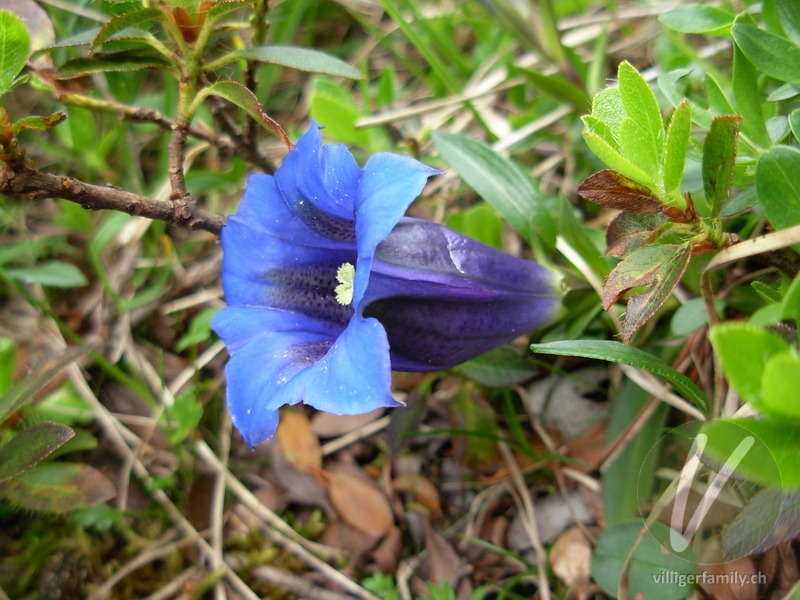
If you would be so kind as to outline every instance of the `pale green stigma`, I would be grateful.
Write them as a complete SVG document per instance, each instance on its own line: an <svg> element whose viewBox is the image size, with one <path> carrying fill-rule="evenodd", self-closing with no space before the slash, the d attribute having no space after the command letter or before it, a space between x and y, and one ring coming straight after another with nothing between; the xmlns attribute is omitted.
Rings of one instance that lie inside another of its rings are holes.
<svg viewBox="0 0 800 600"><path fill-rule="evenodd" d="M337 271L336 278L339 284L335 289L336 297L337 302L344 306L351 305L353 298L353 285L355 274L355 267L349 262L341 265Z"/></svg>

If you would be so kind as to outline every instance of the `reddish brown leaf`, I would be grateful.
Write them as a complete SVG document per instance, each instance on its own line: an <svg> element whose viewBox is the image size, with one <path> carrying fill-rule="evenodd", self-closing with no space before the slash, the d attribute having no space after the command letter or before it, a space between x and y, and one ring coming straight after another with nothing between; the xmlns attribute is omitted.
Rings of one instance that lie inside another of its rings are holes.
<svg viewBox="0 0 800 600"><path fill-rule="evenodd" d="M365 533L377 536L386 534L394 524L394 518L387 498L368 480L357 475L344 470L339 470L331 474L328 480L330 500L345 522Z"/></svg>
<svg viewBox="0 0 800 600"><path fill-rule="evenodd" d="M448 583L455 589L461 576L465 571L465 564L450 544L426 522L426 539L427 559L426 564L427 578L435 584Z"/></svg>
<svg viewBox="0 0 800 600"><path fill-rule="evenodd" d="M622 212L616 216L608 226L606 233L606 243L607 247L606 254L613 256L622 257L642 247L648 242L655 229L667 221L663 214L644 215L630 212Z"/></svg>
<svg viewBox="0 0 800 600"><path fill-rule="evenodd" d="M603 295L603 305L606 310L626 292L634 287L647 286L645 291L629 299L622 335L623 339L627 344L638 329L651 318L667 299L681 278L691 257L691 242L679 245L657 244L649 245L635 251L616 266L607 279Z"/></svg>
<svg viewBox="0 0 800 600"><path fill-rule="evenodd" d="M612 208L647 215L659 213L663 207L660 200L654 197L649 189L611 169L606 169L593 174L581 183L577 192L584 198L608 208Z"/></svg>

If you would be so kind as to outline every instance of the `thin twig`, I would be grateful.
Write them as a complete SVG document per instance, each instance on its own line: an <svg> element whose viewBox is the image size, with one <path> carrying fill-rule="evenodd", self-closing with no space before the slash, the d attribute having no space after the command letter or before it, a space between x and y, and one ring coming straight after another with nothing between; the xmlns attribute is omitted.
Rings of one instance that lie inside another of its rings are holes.
<svg viewBox="0 0 800 600"><path fill-rule="evenodd" d="M172 190L172 197L176 204L180 204L185 203L191 205L193 202L185 186L184 162L184 152L187 135L187 125L184 123L177 122L173 124L168 146L169 162L169 178Z"/></svg>
<svg viewBox="0 0 800 600"><path fill-rule="evenodd" d="M224 566L223 549L224 504L226 487L224 472L218 472L215 478L212 493L210 513L211 546L216 554L212 562L212 569L218 569ZM231 423L227 412L225 412L220 429L219 459L223 468L227 470L231 441ZM226 600L227 596L224 585L220 581L215 587L214 593L216 600Z"/></svg>
<svg viewBox="0 0 800 600"><path fill-rule="evenodd" d="M287 571L279 568L266 565L262 565L252 569L252 576L269 584L279 586L285 588L294 595L300 598L312 598L316 600L350 600L351 597L331 590L326 590L315 585L306 579L302 578Z"/></svg>
<svg viewBox="0 0 800 600"><path fill-rule="evenodd" d="M537 579L539 590L539 595L542 600L550 600L551 592L547 575L547 554L539 536L534 505L531 499L529 491L517 462L509 448L508 444L502 443L498 446L514 483L521 501L523 509L522 514L522 521L524 528L535 551L538 570Z"/></svg>
<svg viewBox="0 0 800 600"><path fill-rule="evenodd" d="M208 231L218 235L226 220L223 216L200 209L192 203L172 203L142 196L125 191L115 187L106 187L90 184L68 176L48 174L34 169L23 168L13 170L6 166L0 166L0 194L22 194L34 198L60 198L78 203L86 209L97 210L114 210L165 222L178 226Z"/></svg>

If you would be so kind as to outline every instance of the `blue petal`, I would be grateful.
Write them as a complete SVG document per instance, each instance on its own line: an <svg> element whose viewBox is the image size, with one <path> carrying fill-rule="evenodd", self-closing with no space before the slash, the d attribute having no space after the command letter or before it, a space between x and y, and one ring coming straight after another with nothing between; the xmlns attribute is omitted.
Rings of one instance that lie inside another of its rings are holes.
<svg viewBox="0 0 800 600"><path fill-rule="evenodd" d="M401 218L411 203L422 191L428 178L440 172L411 158L390 153L378 153L370 157L366 163L359 187L356 205L356 236L358 248L358 261L354 286L353 304L357 309L366 289L372 264L373 255L377 246L392 230Z"/></svg>
<svg viewBox="0 0 800 600"><path fill-rule="evenodd" d="M302 237L295 242L278 238L255 229L237 217L232 217L222 233L223 257L223 274L222 281L228 305L238 305L268 307L289 311L330 322L341 330L345 327L353 313L352 306L343 306L336 301L335 289L338 284L336 277L337 270L344 262L355 263L355 249L320 248L304 244Z"/></svg>
<svg viewBox="0 0 800 600"><path fill-rule="evenodd" d="M216 313L213 317L211 323L212 328L223 340L229 352L234 353L244 345L267 332L312 334L321 336L332 341L341 333L341 328L332 327L330 323L295 313L271 308L240 306L227 306ZM287 345L293 342L287 338Z"/></svg>
<svg viewBox="0 0 800 600"><path fill-rule="evenodd" d="M362 414L381 407L394 407L403 405L391 397L391 368L388 343L383 326L374 319L364 319L356 316L351 321L346 330L342 333L328 352L319 362L303 374L306 382L303 403L333 414Z"/></svg>
<svg viewBox="0 0 800 600"><path fill-rule="evenodd" d="M284 404L295 404L302 399L303 378L296 376L320 358L330 346L330 339L325 336L305 334L262 333L233 352L225 368L227 384L227 397L233 423L250 446L255 446L273 435L278 422L277 409Z"/></svg>
<svg viewBox="0 0 800 600"><path fill-rule="evenodd" d="M362 172L349 152L342 146L322 146L319 128L313 121L311 127L298 143L297 148L289 153L275 176L281 194L287 206L310 230L331 240L352 242L356 239L353 226L356 192ZM329 181L334 184L332 190L327 187Z"/></svg>

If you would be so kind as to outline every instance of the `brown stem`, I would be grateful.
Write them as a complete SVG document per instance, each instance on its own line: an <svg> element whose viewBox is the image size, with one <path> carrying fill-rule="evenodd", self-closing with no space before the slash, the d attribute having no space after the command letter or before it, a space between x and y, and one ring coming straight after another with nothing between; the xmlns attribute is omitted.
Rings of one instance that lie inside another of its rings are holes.
<svg viewBox="0 0 800 600"><path fill-rule="evenodd" d="M183 168L184 156L184 149L187 136L187 129L185 123L175 123L172 127L172 133L168 144L169 164L169 178L172 190L172 199L177 202L181 202L189 203L193 202L185 186L185 177Z"/></svg>
<svg viewBox="0 0 800 600"><path fill-rule="evenodd" d="M226 220L223 216L198 208L188 195L173 202L168 202L138 195L113 187L104 187L86 183L71 177L49 174L33 169L24 168L13 170L4 165L0 165L0 194L23 194L33 198L60 198L75 202L87 209L96 210L110 209L148 218L163 221L176 226L205 230L218 235Z"/></svg>

